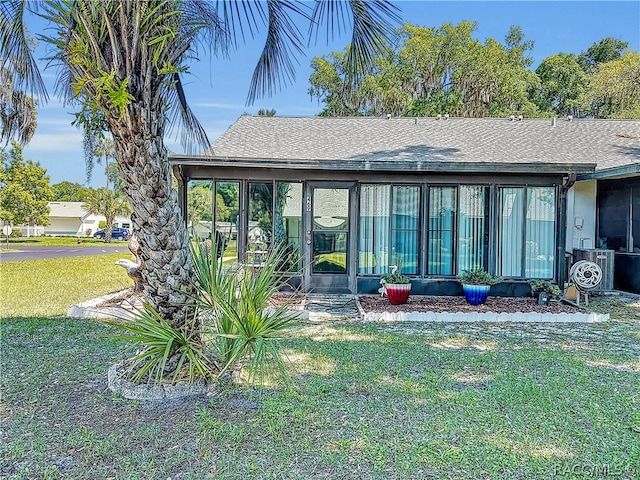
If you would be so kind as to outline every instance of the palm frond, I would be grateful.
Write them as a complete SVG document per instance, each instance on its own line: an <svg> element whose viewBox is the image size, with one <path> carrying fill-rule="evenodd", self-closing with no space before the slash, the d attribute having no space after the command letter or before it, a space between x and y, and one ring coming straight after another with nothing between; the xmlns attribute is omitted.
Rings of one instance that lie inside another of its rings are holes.
<svg viewBox="0 0 640 480"><path fill-rule="evenodd" d="M267 34L263 50L253 74L248 95L247 103L252 104L256 99L265 95L271 96L283 87L295 81L295 63L298 55L303 55L303 45L302 36L291 15L295 14L310 19L303 5L296 2L282 2L278 0L267 0L268 19Z"/></svg>
<svg viewBox="0 0 640 480"><path fill-rule="evenodd" d="M173 383L183 380L192 382L197 379L208 378L219 370L212 360L203 343L200 339L200 330L191 327L198 322L195 312L186 322L184 328L177 328L168 323L150 304L144 302L142 310L133 311L133 319L128 315L119 315L120 320L109 322L114 327L125 332L121 334L106 335L122 341L132 342L141 348L131 360L131 377L134 382L142 382L145 378L150 382L158 384L166 382ZM173 367L168 371L168 364L176 356Z"/></svg>
<svg viewBox="0 0 640 480"><path fill-rule="evenodd" d="M280 340L298 314L290 311L287 303L274 309L269 309L269 299L279 291L285 281L285 274L278 269L284 262L285 248L277 248L269 255L260 271L254 272L252 268L226 269L215 253L202 246L193 246L192 251L195 268L195 273L193 282L194 298L204 322L210 322L216 339L217 356L225 363L222 372L248 361L249 381L263 383L267 366L272 361L286 379L284 360L280 354Z"/></svg>
<svg viewBox="0 0 640 480"><path fill-rule="evenodd" d="M185 149L186 153L190 154L195 153L196 147L200 147L204 151L210 147L210 143L205 130L200 123L188 104L181 79L177 72L172 74L167 86L167 96L169 127L168 134L171 135L175 128L181 132L181 143Z"/></svg>
<svg viewBox="0 0 640 480"><path fill-rule="evenodd" d="M49 99L45 85L32 52L30 37L24 23L24 17L27 0L8 0L0 2L0 50L2 67L7 68L13 73L14 77L13 81L14 89L26 92L33 96L38 96L45 101Z"/></svg>
<svg viewBox="0 0 640 480"><path fill-rule="evenodd" d="M348 53L347 64L350 68L349 75L353 79L365 73L375 57L383 52L385 47L394 34L394 26L400 22L399 9L388 0L316 0L309 31L309 38L318 37L320 25L325 23L327 31L327 40L333 38L336 29L340 33L352 26L352 36Z"/></svg>

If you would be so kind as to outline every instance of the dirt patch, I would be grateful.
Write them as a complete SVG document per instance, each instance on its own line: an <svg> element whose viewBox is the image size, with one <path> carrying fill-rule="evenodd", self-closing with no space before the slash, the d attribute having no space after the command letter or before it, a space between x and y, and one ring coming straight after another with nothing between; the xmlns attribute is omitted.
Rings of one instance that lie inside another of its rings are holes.
<svg viewBox="0 0 640 480"><path fill-rule="evenodd" d="M377 296L360 296L359 301L365 313L376 312L376 313L385 312L468 312L481 313L485 312L504 313L532 312L539 313L581 313L586 311L578 307L560 302L552 302L549 306L538 305L536 299L529 297L489 297L484 305L470 306L462 296L410 296L406 304L400 305L393 305L389 303L388 299Z"/></svg>

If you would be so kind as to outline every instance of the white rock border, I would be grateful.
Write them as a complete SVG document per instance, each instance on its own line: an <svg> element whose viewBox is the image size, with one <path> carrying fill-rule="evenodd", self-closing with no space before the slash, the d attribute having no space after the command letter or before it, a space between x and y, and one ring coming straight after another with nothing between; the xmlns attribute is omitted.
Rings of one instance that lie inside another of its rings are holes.
<svg viewBox="0 0 640 480"><path fill-rule="evenodd" d="M365 313L361 306L359 305L362 320L366 322L478 322L502 322L525 323L597 323L609 321L610 314L588 313L548 313L526 312L507 313L481 312L476 313L458 312L373 312Z"/></svg>
<svg viewBox="0 0 640 480"><path fill-rule="evenodd" d="M97 306L121 295L131 289L127 289L121 291L95 298L78 304L74 304L68 307L66 316L70 318L103 319L118 317L116 318L122 318L127 316L127 310L121 307L105 307L97 308Z"/></svg>
<svg viewBox="0 0 640 480"><path fill-rule="evenodd" d="M216 383L208 384L205 380L201 380L191 383L185 381L174 384L136 384L127 380L123 376L123 361L112 365L109 369L107 375L109 390L122 396L127 399L145 401L172 401L185 399L200 396L210 395L214 392Z"/></svg>

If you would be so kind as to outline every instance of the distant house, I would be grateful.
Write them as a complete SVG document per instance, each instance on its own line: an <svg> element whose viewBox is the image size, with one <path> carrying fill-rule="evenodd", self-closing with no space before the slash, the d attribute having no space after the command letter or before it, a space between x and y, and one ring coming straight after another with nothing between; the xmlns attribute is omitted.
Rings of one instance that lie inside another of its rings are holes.
<svg viewBox="0 0 640 480"><path fill-rule="evenodd" d="M269 245L284 244L297 260L290 265L292 283L301 285L305 291L369 293L377 291L380 275L396 264L412 279L414 294L458 294L462 291L455 275L477 264L506 279L493 290L502 295L522 295L529 292L528 280L536 277L564 283L574 249L608 248L627 263L640 261L640 121L563 119L484 118L384 118L362 117L338 118L299 118L243 116L202 155L170 155L178 181L181 206L184 212L191 181L208 182L215 193L238 192L229 204L239 205L237 248L239 261L250 261L255 224L259 225ZM632 281L624 288L638 289ZM216 219L215 202L211 214Z"/></svg>
<svg viewBox="0 0 640 480"><path fill-rule="evenodd" d="M44 227L43 232L46 235L56 236L61 235L84 236L92 236L99 228L99 223L107 220L104 216L91 214L84 209L82 202L49 202L50 212L49 217L50 221L50 225ZM130 218L126 217L117 217L114 225L126 228L131 228L131 223Z"/></svg>

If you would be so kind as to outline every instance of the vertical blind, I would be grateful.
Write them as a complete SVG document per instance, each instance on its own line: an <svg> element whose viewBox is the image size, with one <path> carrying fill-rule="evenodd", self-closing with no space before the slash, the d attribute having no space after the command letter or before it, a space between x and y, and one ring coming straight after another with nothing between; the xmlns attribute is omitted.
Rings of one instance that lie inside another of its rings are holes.
<svg viewBox="0 0 640 480"><path fill-rule="evenodd" d="M460 273L464 270L478 266L486 269L486 260L487 246L484 241L487 237L488 217L488 188L483 186L468 186L462 185L459 189L458 228L458 257L457 272Z"/></svg>
<svg viewBox="0 0 640 480"><path fill-rule="evenodd" d="M498 274L507 277L542 278L553 278L556 222L555 214L556 210L555 187L506 187L499 189L499 205L500 213L498 227Z"/></svg>
<svg viewBox="0 0 640 480"><path fill-rule="evenodd" d="M420 187L406 186L376 185L362 185L360 197L359 242L359 253L358 272L362 274L381 274L387 272L389 265L398 265L404 274L418 274Z"/></svg>

